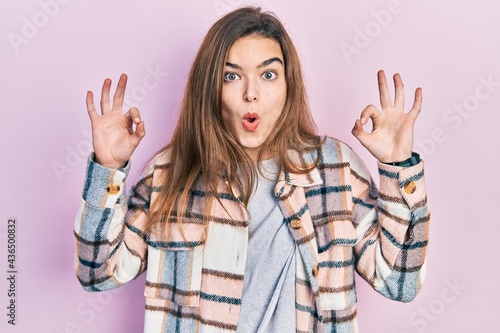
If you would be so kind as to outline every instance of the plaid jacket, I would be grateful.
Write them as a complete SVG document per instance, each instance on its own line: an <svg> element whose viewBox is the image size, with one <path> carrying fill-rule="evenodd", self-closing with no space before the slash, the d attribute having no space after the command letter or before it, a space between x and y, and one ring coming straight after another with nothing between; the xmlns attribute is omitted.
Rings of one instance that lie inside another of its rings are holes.
<svg viewBox="0 0 500 333"><path fill-rule="evenodd" d="M425 275L425 261L428 237L429 217L424 179L423 162L408 168L379 164L380 192L375 186L364 164L347 145L328 137L322 148L320 163L312 172L303 175L281 172L275 188L275 194L287 225L296 242L296 332L357 332L356 315L356 291L354 281L355 270L377 291L388 298L405 302L412 300L420 289ZM75 265L77 277L86 291L102 291L121 286L147 271L145 291L146 305L145 332L236 332L241 302L248 237L248 214L222 178L218 188L220 202L213 200L208 223L208 233L204 239L205 226L203 220L205 196L209 195L199 184L192 190L187 217L183 224L184 239L174 218L169 221L168 237L159 239L143 232L147 219L146 214L159 189L158 179L168 170L168 161L160 156L153 161L145 175L133 188L127 202L123 190L128 168L111 170L89 161L81 206L75 222L76 254ZM294 157L302 163L312 162L318 152Z"/></svg>

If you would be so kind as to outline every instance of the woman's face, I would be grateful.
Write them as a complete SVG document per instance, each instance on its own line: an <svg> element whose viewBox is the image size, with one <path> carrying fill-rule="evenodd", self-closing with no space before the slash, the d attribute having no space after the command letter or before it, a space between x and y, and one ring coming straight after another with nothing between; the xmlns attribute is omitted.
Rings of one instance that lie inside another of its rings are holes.
<svg viewBox="0 0 500 333"><path fill-rule="evenodd" d="M256 160L259 147L263 144L273 129L283 109L286 98L286 88L284 58L280 46L275 40L256 35L250 35L237 40L230 49L226 60L222 93L222 115L224 123L239 143L252 159Z"/></svg>

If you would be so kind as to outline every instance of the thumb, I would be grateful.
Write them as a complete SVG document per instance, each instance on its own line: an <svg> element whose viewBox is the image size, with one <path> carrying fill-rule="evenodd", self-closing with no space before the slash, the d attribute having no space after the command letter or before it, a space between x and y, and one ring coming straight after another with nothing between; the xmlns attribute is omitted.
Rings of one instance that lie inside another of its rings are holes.
<svg viewBox="0 0 500 333"><path fill-rule="evenodd" d="M360 141L364 140L364 139L368 133L365 131L364 130L360 119L357 119L355 122L354 126L352 129L351 133Z"/></svg>
<svg viewBox="0 0 500 333"><path fill-rule="evenodd" d="M145 135L146 134L145 130L145 126L144 121L141 121L136 127L136 128L132 136L132 140L135 146L137 146Z"/></svg>
<svg viewBox="0 0 500 333"><path fill-rule="evenodd" d="M351 132L359 141L365 148L369 149L370 143L370 137L371 133L366 132L363 128L362 123L360 119L357 119L353 128Z"/></svg>

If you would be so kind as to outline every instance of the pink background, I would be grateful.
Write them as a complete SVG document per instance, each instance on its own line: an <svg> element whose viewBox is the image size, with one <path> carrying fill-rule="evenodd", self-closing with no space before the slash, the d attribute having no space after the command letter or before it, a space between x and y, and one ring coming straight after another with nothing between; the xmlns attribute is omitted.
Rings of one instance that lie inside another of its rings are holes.
<svg viewBox="0 0 500 333"><path fill-rule="evenodd" d="M211 24L225 12L247 3L260 4L280 17L297 45L302 59L314 115L321 132L344 140L358 152L375 174L376 163L350 133L355 119L367 104L378 104L376 71L384 68L389 76L400 71L405 83L409 108L415 87L422 86L424 95L423 110L417 122L415 148L425 160L432 223L426 284L413 303L403 304L387 300L370 289L364 281L358 280L359 322L361 332L391 333L438 332L498 332L497 304L500 293L491 263L498 262L500 221L493 209L499 198L498 161L498 123L500 119L500 19L500 2L493 0L477 1L428 0L326 1L291 1L279 0L252 2L239 0L193 1L134 1L2 0L0 4L0 91L2 112L0 192L0 331L5 332L141 332L143 323L143 277L116 291L96 294L84 292L77 282L73 269L73 223L82 191L86 157L91 148L88 136L90 128L85 106L85 91L91 89L98 95L103 79L110 76L115 82L123 71L129 75L128 101L141 109L148 133L134 156L130 185L148 158L167 142L173 128L187 72L202 38ZM17 326L7 325L7 220L10 216L18 219L17 286ZM157 71L156 80L149 73Z"/></svg>

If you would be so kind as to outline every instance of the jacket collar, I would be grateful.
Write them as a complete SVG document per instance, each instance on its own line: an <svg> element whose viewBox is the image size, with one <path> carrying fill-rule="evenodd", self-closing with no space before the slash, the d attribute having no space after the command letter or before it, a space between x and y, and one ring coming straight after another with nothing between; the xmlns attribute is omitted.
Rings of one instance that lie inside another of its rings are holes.
<svg viewBox="0 0 500 333"><path fill-rule="evenodd" d="M297 173L281 171L275 189L275 194L278 198L284 195L288 195L290 193L292 186L307 187L324 184L318 169L315 168L305 173ZM289 150L289 154L294 164L301 166L305 169L309 165L313 164L315 159L312 157L312 153L306 153L300 154L294 150Z"/></svg>
<svg viewBox="0 0 500 333"><path fill-rule="evenodd" d="M319 185L323 183L319 172L317 168L315 168L305 173L282 172L284 176L279 178L284 180L287 184L298 186L307 187L317 185ZM312 153L308 152L302 154L302 155L295 151L290 150L289 153L290 156L295 165L299 165L305 169L309 165L314 164L314 158L312 157Z"/></svg>

